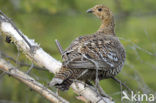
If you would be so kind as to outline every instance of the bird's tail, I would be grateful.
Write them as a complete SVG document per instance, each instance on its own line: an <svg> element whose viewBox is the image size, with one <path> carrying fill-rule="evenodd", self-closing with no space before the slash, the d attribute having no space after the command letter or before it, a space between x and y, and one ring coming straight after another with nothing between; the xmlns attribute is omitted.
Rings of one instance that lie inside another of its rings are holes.
<svg viewBox="0 0 156 103"><path fill-rule="evenodd" d="M74 80L77 76L74 74L78 74L76 69L70 69L62 67L59 73L58 72L49 84L49 86L54 86L59 89L62 90L68 90L70 86L73 82L73 78Z"/></svg>

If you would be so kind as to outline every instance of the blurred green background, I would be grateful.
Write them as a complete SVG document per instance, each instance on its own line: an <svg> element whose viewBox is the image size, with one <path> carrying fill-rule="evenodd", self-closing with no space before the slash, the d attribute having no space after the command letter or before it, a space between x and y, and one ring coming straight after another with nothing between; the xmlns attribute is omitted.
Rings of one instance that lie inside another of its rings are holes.
<svg viewBox="0 0 156 103"><path fill-rule="evenodd" d="M86 14L86 10L92 7L97 4L103 4L110 8L113 12L115 17L116 25L116 33L126 50L127 57L126 62L124 66L122 71L117 77L125 83L132 89L136 92L140 91L143 93L151 94L151 93L156 95L156 0L0 0L0 10L1 10L16 23L17 27L26 35L30 38L35 39L35 41L39 43L43 49L49 53L54 57L59 60L61 60L61 57L56 47L54 40L58 39L64 49L70 44L72 40L79 36L93 33L97 30L100 24L100 19L99 21L95 16ZM0 103L50 103L46 99L26 86L15 79L7 75L0 79ZM13 44L7 44L2 36L0 36L0 50L13 57L21 61L31 64L31 63L22 53L18 53L18 51ZM120 103L120 95L121 91L120 89L120 85L110 79L106 80L102 80L100 83L105 91L118 103ZM33 69L30 75L43 84L47 85L48 82L52 79L53 75L47 71L41 71ZM71 89L66 92L60 92L60 95L68 100L73 103L82 103L74 97L77 95ZM19 68L24 72L28 70L28 67ZM57 89L52 88L53 92Z"/></svg>

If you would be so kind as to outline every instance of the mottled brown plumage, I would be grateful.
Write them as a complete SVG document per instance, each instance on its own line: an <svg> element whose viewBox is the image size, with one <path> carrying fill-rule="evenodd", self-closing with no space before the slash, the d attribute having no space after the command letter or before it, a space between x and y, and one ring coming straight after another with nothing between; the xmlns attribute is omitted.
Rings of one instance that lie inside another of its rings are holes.
<svg viewBox="0 0 156 103"><path fill-rule="evenodd" d="M96 6L88 10L87 12L92 13L101 19L102 23L99 29L96 33L89 35L79 37L74 40L71 44L64 52L62 56L63 62L63 66L60 71L53 79L50 84L50 85L54 85L58 88L62 90L67 90L71 84L75 79L85 81L95 80L96 78L96 73L98 70L98 75L97 75L99 79L100 80L113 77L118 74L123 66L125 59L125 52L123 47L118 39L115 35L114 28L114 19L111 11L106 7L102 5L96 5Z"/></svg>

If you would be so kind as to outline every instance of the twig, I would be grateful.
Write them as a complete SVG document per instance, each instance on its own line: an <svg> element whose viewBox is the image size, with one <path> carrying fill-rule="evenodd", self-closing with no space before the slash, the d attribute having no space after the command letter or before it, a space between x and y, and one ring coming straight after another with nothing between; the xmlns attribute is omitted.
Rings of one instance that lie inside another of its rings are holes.
<svg viewBox="0 0 156 103"><path fill-rule="evenodd" d="M30 67L26 73L27 74L29 74L32 70L34 66L33 62Z"/></svg>
<svg viewBox="0 0 156 103"><path fill-rule="evenodd" d="M58 40L55 40L55 42L61 55L63 55L63 49Z"/></svg>
<svg viewBox="0 0 156 103"><path fill-rule="evenodd" d="M18 103L20 102L16 102L7 100L0 100L0 103Z"/></svg>
<svg viewBox="0 0 156 103"><path fill-rule="evenodd" d="M122 98L122 93L123 89L122 86L122 82L120 80L120 85L121 97ZM121 98L121 103L123 103L123 101Z"/></svg>
<svg viewBox="0 0 156 103"><path fill-rule="evenodd" d="M0 74L0 79L7 73L3 72Z"/></svg>
<svg viewBox="0 0 156 103"><path fill-rule="evenodd" d="M32 89L39 93L50 101L53 102L58 103L62 102L60 103L70 103L64 99L63 98L58 96L50 90L43 85L36 81L34 80L36 79L34 79L28 75L22 72L17 68L16 68L12 65L6 61L4 59L0 58L0 70L1 70L17 79L22 82L28 86Z"/></svg>
<svg viewBox="0 0 156 103"><path fill-rule="evenodd" d="M43 67L51 72L55 74L58 73L62 66L62 63L58 61L51 56L47 53L34 42L24 35L27 39L31 45L37 45L38 47L34 52L30 52L30 49L32 48L28 48L27 45L23 39L24 38L21 38L15 28L9 22L4 19L4 16L0 15L0 30L5 34L13 38L14 41L13 41L15 45L19 48L21 48L18 50L22 50L26 56L26 57L40 66ZM99 101L101 103L113 103L115 102L109 99L110 98L99 96L94 90L96 89L89 86L87 88L84 83L76 83L78 82L74 83L71 86L76 93L79 94L85 98L89 101L94 102L92 103L97 103ZM79 86L75 86L75 84L77 85Z"/></svg>
<svg viewBox="0 0 156 103"><path fill-rule="evenodd" d="M18 60L20 56L20 52L18 48L17 47L18 54L17 52L16 61L16 65L18 62Z"/></svg>
<svg viewBox="0 0 156 103"><path fill-rule="evenodd" d="M12 61L21 67L26 66L27 67L31 67L31 64L29 64L22 62L16 61L13 57L9 56L3 52L1 50L0 52L0 56L3 56L1 57L6 58ZM33 65L33 69L34 68L38 70L46 70L46 69L39 67L35 65Z"/></svg>
<svg viewBox="0 0 156 103"><path fill-rule="evenodd" d="M10 36L10 37L14 39L12 39L14 43L19 49L21 51L22 49L22 51L26 56L27 57L32 61L39 65L40 67L44 67L45 68L51 72L56 73L58 72L62 65L62 63L56 60L47 53L41 48L40 48L38 44L33 41L35 40L31 40L21 32L27 39L31 45L38 46L38 49L32 52L29 51L31 51L27 44L21 36L19 36L19 34L12 24L2 15L0 13L0 31L2 31L4 35Z"/></svg>
<svg viewBox="0 0 156 103"><path fill-rule="evenodd" d="M112 77L113 81L114 79L115 81L123 86L130 92L132 91L126 84L122 83L122 81L114 77Z"/></svg>
<svg viewBox="0 0 156 103"><path fill-rule="evenodd" d="M28 41L19 30L20 29L17 29L16 25L3 13L0 9L0 13L3 17L4 15L4 17L14 28L18 33L24 40L31 49L32 46Z"/></svg>
<svg viewBox="0 0 156 103"><path fill-rule="evenodd" d="M102 87L99 85L98 84L98 89L101 95L109 98L112 100L112 97L111 97L104 92Z"/></svg>

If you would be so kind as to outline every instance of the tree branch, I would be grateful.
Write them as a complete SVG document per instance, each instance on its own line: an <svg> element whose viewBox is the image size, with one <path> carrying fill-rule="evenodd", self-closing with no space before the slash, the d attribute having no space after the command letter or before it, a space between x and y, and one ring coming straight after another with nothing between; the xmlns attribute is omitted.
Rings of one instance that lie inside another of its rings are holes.
<svg viewBox="0 0 156 103"><path fill-rule="evenodd" d="M22 72L18 69L16 68L12 65L6 61L4 59L0 58L0 70L1 70L6 73L10 75L19 80L31 88L39 93L47 99L52 102L59 103L57 102L66 103L70 103L64 99L63 98L58 96L50 90L44 86L28 75Z"/></svg>
<svg viewBox="0 0 156 103"><path fill-rule="evenodd" d="M24 54L33 62L34 62L41 67L43 67L51 72L55 74L58 73L62 65L62 63L58 61L51 56L47 53L41 48L40 48L38 44L33 41L35 40L31 40L21 32L16 32L18 31L17 28L14 27L3 15L3 13L0 13L0 29L3 33L3 34L8 36L11 37L12 40L19 50L23 51ZM81 82L76 82L71 85L71 86L76 93L82 96L88 100L89 101L93 103L115 103L109 98L100 96L95 90L96 89L90 86L85 86L87 85ZM33 49L33 52L25 40L21 37L19 33L20 33L26 38L30 45L38 47L35 49Z"/></svg>
<svg viewBox="0 0 156 103"><path fill-rule="evenodd" d="M6 58L12 61L21 67L26 66L27 67L31 67L31 64L29 64L22 62L16 61L13 57L9 56L3 52L1 51L0 50L0 55L4 58ZM33 65L33 69L34 68L38 70L46 70L46 69L39 67L35 65Z"/></svg>

